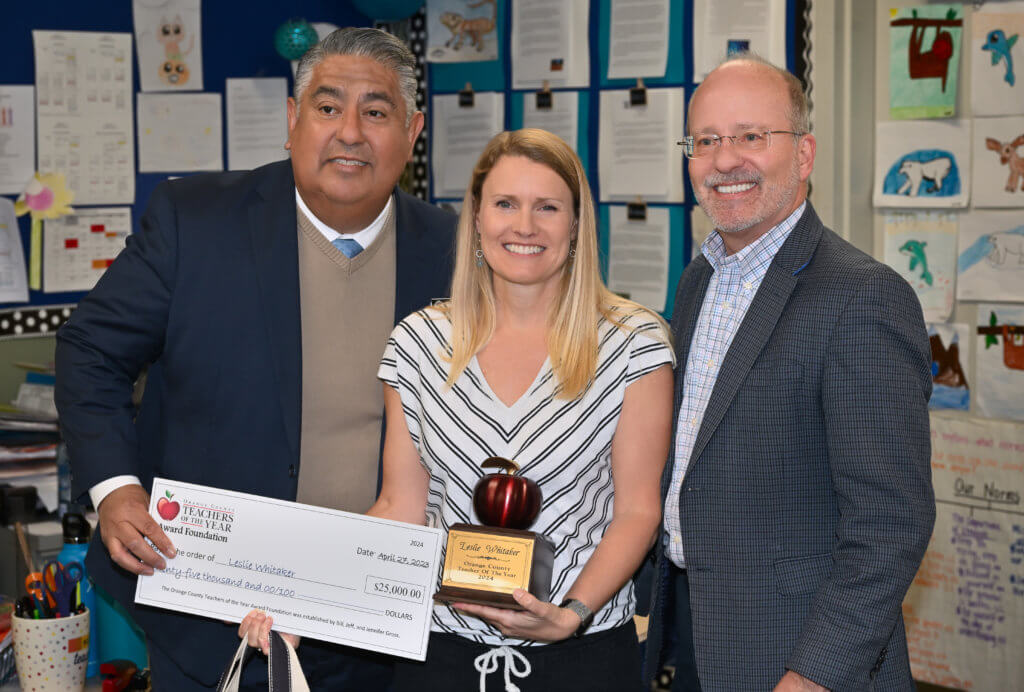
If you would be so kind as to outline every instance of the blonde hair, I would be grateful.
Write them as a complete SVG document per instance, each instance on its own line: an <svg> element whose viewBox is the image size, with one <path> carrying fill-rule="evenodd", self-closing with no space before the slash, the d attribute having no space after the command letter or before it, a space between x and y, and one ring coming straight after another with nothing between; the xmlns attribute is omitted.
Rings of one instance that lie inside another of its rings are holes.
<svg viewBox="0 0 1024 692"><path fill-rule="evenodd" d="M564 180L572 194L574 215L578 230L575 242L575 257L565 262L561 279L560 299L552 306L548 319L547 347L554 373L560 385L558 398L575 399L583 393L596 373L599 346L598 323L601 316L621 329L633 330L623 322L630 315L644 312L661 325L656 338L669 343L667 326L660 316L635 302L619 297L607 289L600 276L596 213L593 198L579 159L573 150L557 136L539 128L497 134L488 144L477 161L464 197L456 238L456 259L450 300L437 306L452 322L452 330L449 351L442 355L451 365L447 386L452 387L471 360L491 339L495 326L495 298L490 267L486 263L478 268L476 260L475 222L480 206L481 191L488 174L503 156L519 156L547 166Z"/></svg>

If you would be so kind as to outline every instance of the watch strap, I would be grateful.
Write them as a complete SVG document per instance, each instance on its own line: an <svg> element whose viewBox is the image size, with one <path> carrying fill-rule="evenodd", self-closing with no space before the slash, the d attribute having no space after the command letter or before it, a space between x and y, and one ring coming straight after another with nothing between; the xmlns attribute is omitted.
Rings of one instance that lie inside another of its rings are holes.
<svg viewBox="0 0 1024 692"><path fill-rule="evenodd" d="M566 608L574 612L580 617L581 623L572 636L577 638L581 637L591 624L594 618L594 613L582 602L576 599L568 598L561 603L559 607Z"/></svg>

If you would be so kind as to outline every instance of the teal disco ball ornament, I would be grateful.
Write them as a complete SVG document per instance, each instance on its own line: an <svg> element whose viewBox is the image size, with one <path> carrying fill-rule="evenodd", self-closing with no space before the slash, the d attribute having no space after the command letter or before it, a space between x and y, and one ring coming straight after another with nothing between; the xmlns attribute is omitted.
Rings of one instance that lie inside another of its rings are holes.
<svg viewBox="0 0 1024 692"><path fill-rule="evenodd" d="M310 23L305 20L293 20L286 21L277 29L274 36L274 46L279 55L288 60L298 60L313 46L319 41L316 31Z"/></svg>
<svg viewBox="0 0 1024 692"><path fill-rule="evenodd" d="M352 5L363 14L372 20L393 21L404 19L415 13L424 4L423 0L352 0Z"/></svg>

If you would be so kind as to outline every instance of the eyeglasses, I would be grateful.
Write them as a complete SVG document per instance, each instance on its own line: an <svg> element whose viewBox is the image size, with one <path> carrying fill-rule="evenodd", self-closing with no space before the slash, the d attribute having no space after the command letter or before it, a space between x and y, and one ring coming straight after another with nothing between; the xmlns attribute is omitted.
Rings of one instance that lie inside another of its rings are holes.
<svg viewBox="0 0 1024 692"><path fill-rule="evenodd" d="M683 146L684 155L688 158L698 158L711 155L721 146L724 140L730 140L732 144L739 152L748 153L754 153L766 150L770 147L772 134L788 134L800 137L807 133L779 130L751 130L738 135L723 135L705 134L687 136L676 144Z"/></svg>

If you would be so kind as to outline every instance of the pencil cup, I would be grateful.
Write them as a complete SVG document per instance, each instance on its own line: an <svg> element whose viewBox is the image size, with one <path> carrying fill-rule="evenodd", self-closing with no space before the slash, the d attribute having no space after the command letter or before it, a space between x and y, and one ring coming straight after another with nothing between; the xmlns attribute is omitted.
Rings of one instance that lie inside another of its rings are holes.
<svg viewBox="0 0 1024 692"><path fill-rule="evenodd" d="M59 618L36 619L12 617L12 630L16 667L22 692L80 692L84 689L89 647L89 611L80 614Z"/></svg>

